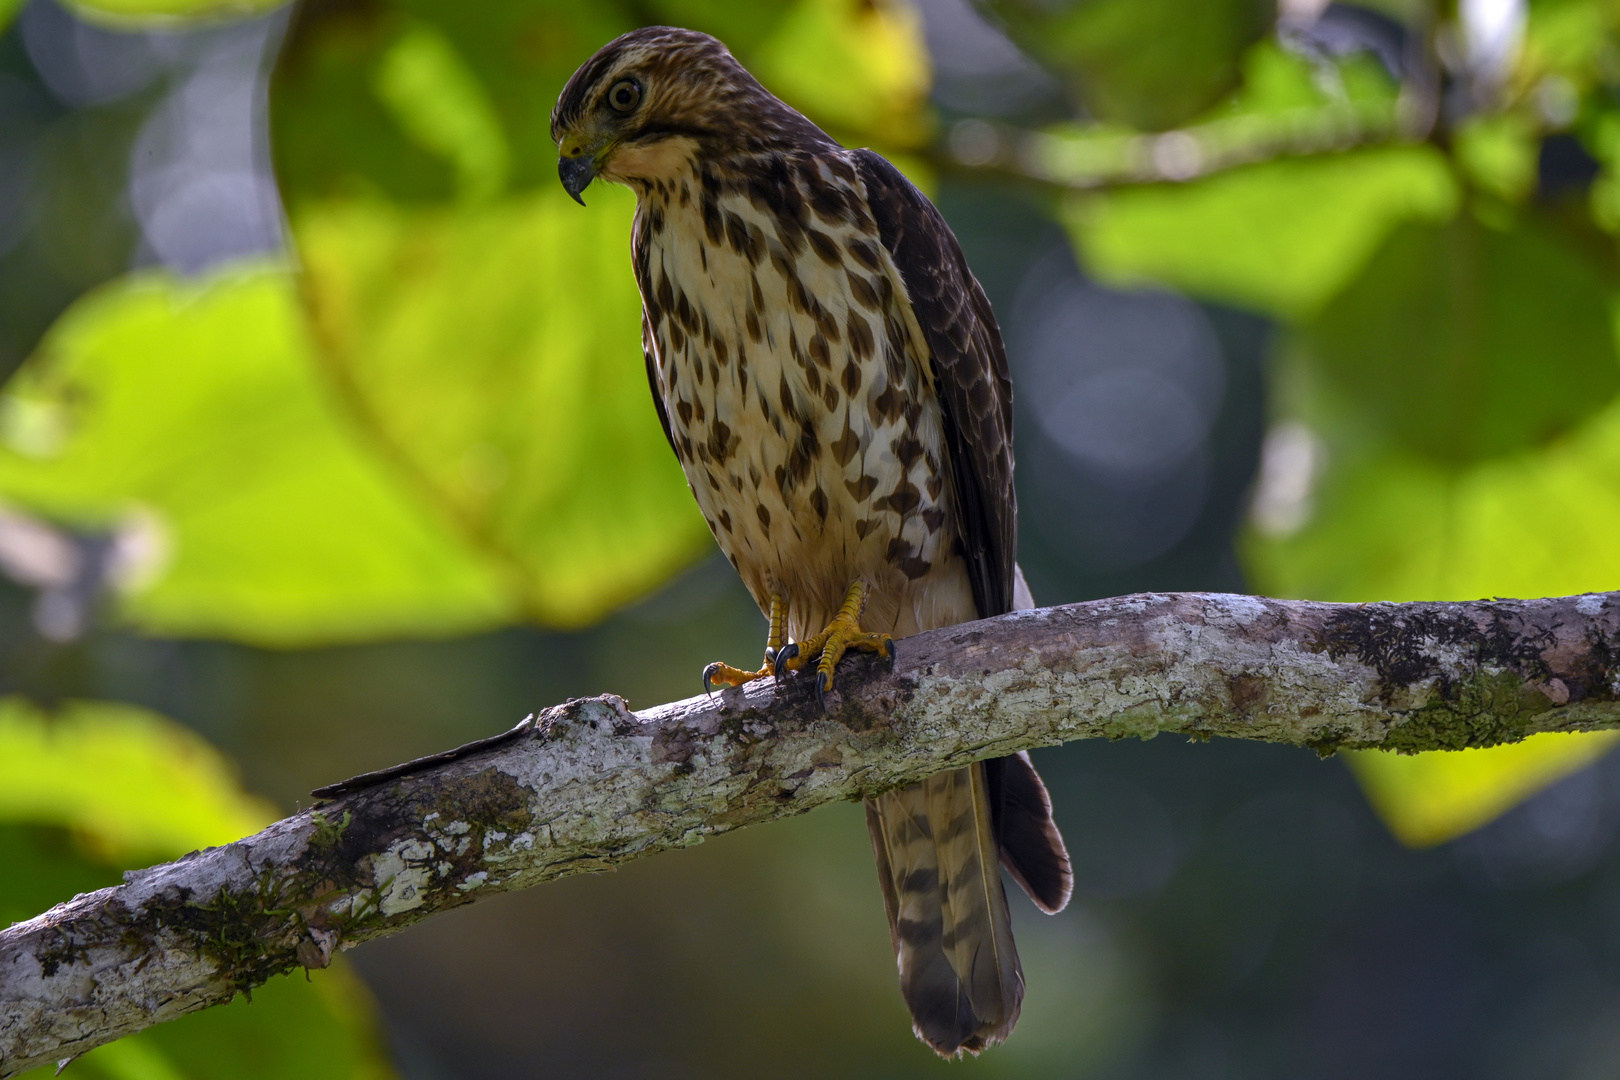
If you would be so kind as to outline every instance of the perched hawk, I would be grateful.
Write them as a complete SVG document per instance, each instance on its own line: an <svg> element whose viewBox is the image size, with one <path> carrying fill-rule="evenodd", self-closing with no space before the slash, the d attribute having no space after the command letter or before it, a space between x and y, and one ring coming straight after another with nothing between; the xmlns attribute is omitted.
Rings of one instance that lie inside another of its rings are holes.
<svg viewBox="0 0 1620 1080"><path fill-rule="evenodd" d="M764 664L758 672L711 664L704 681L736 684L817 663L817 690L830 690L837 662L849 647L889 653L895 638L1030 606L1017 569L1010 384L1003 345L988 302L939 212L888 161L868 150L847 150L763 88L716 39L685 29L649 28L626 34L599 50L568 82L551 117L563 186L577 199L595 176L630 186L639 198L632 239L633 267L641 291L646 368L660 420L714 536L772 623ZM1070 866L1044 787L1025 754L972 766L867 800L867 814L904 995L919 1037L944 1056L978 1051L1005 1038L1016 1022L1024 989L997 858L1045 912L1060 911L1071 893Z"/></svg>

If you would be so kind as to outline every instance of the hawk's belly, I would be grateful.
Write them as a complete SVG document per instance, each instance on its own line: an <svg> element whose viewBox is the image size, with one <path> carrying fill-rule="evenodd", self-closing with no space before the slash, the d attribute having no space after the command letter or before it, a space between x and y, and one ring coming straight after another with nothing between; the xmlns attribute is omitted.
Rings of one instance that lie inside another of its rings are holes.
<svg viewBox="0 0 1620 1080"><path fill-rule="evenodd" d="M808 234L781 233L773 216L736 197L716 201L708 230L695 198L686 208L649 200L638 221L639 271L659 377L678 457L713 534L763 608L774 591L788 601L790 634L803 638L826 624L857 577L874 586L865 625L902 635L977 617L959 544L945 461L940 406L919 356L878 240L816 221Z"/></svg>

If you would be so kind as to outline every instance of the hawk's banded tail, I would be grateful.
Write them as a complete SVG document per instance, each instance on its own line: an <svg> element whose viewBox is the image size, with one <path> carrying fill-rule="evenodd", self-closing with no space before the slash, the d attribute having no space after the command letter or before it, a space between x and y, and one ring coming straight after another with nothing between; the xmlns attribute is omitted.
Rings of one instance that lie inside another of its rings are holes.
<svg viewBox="0 0 1620 1080"><path fill-rule="evenodd" d="M867 816L898 965L902 995L912 1014L917 1035L943 1056L977 1052L1006 1038L1017 1021L1024 988L998 863L1004 863L1041 909L1054 913L1066 904L1072 883L1067 855L1052 819L1045 789L1026 756L1021 754L930 777L924 782L867 800Z"/></svg>

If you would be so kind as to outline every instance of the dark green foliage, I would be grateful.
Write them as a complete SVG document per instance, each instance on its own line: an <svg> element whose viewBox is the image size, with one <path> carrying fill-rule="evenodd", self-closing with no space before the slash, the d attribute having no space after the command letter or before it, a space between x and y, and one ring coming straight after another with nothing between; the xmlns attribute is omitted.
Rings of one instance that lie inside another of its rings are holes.
<svg viewBox="0 0 1620 1080"><path fill-rule="evenodd" d="M1073 83L1085 108L1098 119L1121 122L1151 131L1182 125L1215 105L1238 87L1243 53L1266 33L1275 18L1276 5L1265 0L1066 0L1057 4L1041 0L983 0L985 7L1003 21L1015 41Z"/></svg>
<svg viewBox="0 0 1620 1080"><path fill-rule="evenodd" d="M1491 227L1464 213L1445 226L1406 224L1395 231L1363 272L1307 326L1306 339L1334 385L1403 446L1451 468L1543 445L1606 406L1620 388L1620 369L1611 310L1612 283L1533 219L1525 217L1506 229Z"/></svg>

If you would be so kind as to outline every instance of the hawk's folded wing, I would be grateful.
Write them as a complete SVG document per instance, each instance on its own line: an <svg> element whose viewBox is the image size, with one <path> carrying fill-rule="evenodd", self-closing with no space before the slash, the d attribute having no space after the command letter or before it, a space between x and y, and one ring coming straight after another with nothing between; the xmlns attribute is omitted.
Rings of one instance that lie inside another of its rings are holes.
<svg viewBox="0 0 1620 1080"><path fill-rule="evenodd" d="M958 242L936 208L889 162L869 149L852 152L865 186L868 205L929 347L934 386L942 408L952 481L975 601L981 619L1012 611L1017 543L1012 442L1012 390L1004 346L986 295L969 269Z"/></svg>

